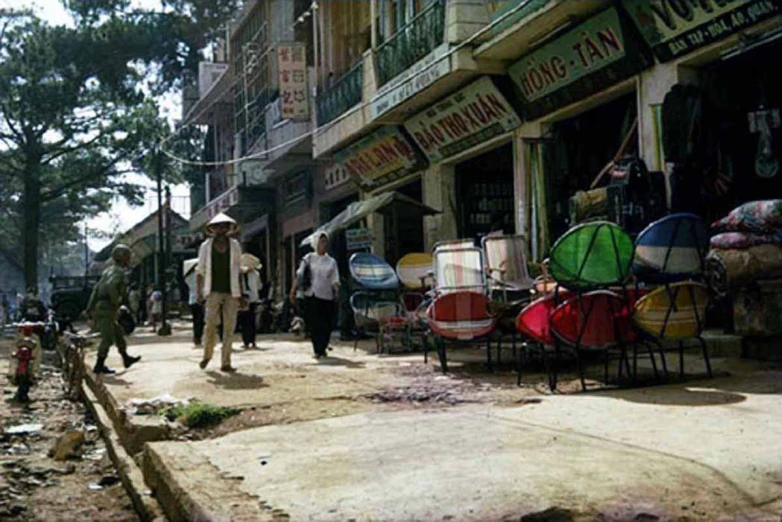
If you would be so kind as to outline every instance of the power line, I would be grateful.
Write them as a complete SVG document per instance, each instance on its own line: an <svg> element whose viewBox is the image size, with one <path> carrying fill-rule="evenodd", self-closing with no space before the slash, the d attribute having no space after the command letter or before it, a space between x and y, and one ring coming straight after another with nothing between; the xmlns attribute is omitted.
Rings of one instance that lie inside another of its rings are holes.
<svg viewBox="0 0 782 522"><path fill-rule="evenodd" d="M219 162L215 161L210 162L189 160L175 155L164 149L162 145L183 129L194 124L190 123L181 126L177 131L161 143L160 150L167 156L175 161L192 166L213 167L232 165L251 159L255 159L299 142L316 134L327 130L355 112L356 107L363 109L371 103L363 101L331 121L286 142L271 148L238 158ZM441 57L424 67L420 71L401 82L398 86L405 85L414 80L422 73L438 65L440 61L451 56L500 24L527 6L533 0L526 0L497 18L459 44L451 49ZM236 79L196 116L199 117L212 108L222 97L226 93L238 84L238 79ZM269 48L276 46L282 40L276 40Z"/></svg>

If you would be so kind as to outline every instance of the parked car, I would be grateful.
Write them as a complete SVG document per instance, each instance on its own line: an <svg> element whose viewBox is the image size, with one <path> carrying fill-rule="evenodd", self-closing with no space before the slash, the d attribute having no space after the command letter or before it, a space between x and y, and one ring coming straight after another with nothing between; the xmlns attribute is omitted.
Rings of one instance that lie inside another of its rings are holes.
<svg viewBox="0 0 782 522"><path fill-rule="evenodd" d="M69 323L77 319L87 306L93 288L100 278L97 274L96 276L51 276L50 281L52 286L51 301L51 305L58 319Z"/></svg>

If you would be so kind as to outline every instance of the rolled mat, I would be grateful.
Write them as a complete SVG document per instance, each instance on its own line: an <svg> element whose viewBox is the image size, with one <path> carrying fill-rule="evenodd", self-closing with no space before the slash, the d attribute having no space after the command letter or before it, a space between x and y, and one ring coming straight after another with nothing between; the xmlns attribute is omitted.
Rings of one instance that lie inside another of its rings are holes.
<svg viewBox="0 0 782 522"><path fill-rule="evenodd" d="M770 279L782 277L782 246L768 244L742 249L712 249L709 253L706 260L706 273L710 287L719 296L724 296L743 286L747 285L761 279Z"/></svg>
<svg viewBox="0 0 782 522"><path fill-rule="evenodd" d="M608 200L606 187L587 191L579 191L569 199L569 209L572 223L579 223L585 219L593 216L606 214L608 210Z"/></svg>

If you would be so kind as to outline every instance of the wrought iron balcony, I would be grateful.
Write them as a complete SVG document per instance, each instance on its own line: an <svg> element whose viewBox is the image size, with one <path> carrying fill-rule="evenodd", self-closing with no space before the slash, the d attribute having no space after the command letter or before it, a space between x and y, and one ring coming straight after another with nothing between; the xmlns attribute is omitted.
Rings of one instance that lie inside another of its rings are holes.
<svg viewBox="0 0 782 522"><path fill-rule="evenodd" d="M383 85L410 67L444 42L445 10L445 0L435 0L377 48L376 55L377 73L379 85Z"/></svg>
<svg viewBox="0 0 782 522"><path fill-rule="evenodd" d="M319 95L317 99L317 105L318 125L322 125L334 120L349 109L362 101L363 85L363 60L360 60L349 70L330 88Z"/></svg>

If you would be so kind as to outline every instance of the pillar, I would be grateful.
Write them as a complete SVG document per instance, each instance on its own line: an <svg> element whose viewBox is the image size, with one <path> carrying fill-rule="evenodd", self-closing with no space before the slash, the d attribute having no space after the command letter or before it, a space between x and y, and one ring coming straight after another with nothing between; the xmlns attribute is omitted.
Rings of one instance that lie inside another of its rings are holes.
<svg viewBox="0 0 782 522"><path fill-rule="evenodd" d="M422 173L422 189L423 203L442 212L436 215L424 217L424 242L426 251L431 251L437 242L446 240L457 239L458 234L456 210L455 169L452 165L445 166L441 164L434 164Z"/></svg>

